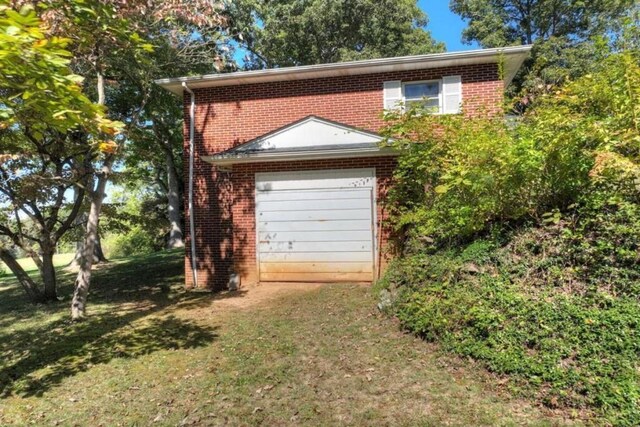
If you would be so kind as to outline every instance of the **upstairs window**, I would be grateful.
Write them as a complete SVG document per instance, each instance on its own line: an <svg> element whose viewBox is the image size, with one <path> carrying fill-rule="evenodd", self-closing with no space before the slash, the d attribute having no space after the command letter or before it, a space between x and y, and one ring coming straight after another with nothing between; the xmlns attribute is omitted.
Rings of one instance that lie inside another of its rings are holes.
<svg viewBox="0 0 640 427"><path fill-rule="evenodd" d="M442 99L441 80L434 80L432 81L415 82L403 83L403 100L406 109L409 109L416 105L421 106L427 111L437 114L442 113Z"/></svg>
<svg viewBox="0 0 640 427"><path fill-rule="evenodd" d="M390 111L396 111L410 108L416 104L422 104L426 110L436 114L457 114L461 112L462 98L462 81L461 76L445 76L438 80L420 81L413 81L403 82L399 80L387 81L383 81L383 105L385 110Z"/></svg>

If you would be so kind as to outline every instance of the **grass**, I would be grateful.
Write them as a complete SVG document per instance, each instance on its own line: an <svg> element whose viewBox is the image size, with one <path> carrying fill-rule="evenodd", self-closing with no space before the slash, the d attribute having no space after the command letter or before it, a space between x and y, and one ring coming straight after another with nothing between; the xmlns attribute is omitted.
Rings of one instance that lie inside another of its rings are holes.
<svg viewBox="0 0 640 427"><path fill-rule="evenodd" d="M58 254L54 255L53 262L55 267L59 267L67 265L72 261L75 255L74 253L66 253L62 254ZM26 257L28 258L21 258L16 260L22 267L25 271L30 272L34 272L38 269L32 258ZM9 269L3 264L5 263L0 262L0 279L3 274L10 274Z"/></svg>
<svg viewBox="0 0 640 427"><path fill-rule="evenodd" d="M0 425L261 425L556 425L569 423L562 413L552 413L511 397L498 380L470 362L443 356L436 348L401 332L394 321L378 314L369 286L336 285L283 288L264 300L252 300L253 290L225 294L189 293L182 289L182 253L169 252L113 261L95 272L88 321L78 324L68 322L69 275L61 274L61 293L68 299L48 306L29 306L11 279L0 280Z"/></svg>

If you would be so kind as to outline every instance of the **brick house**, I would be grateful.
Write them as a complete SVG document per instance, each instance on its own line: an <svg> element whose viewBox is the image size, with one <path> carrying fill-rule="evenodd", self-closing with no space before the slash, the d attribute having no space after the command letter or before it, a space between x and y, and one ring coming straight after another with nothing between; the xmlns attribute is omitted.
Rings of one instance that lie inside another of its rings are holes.
<svg viewBox="0 0 640 427"><path fill-rule="evenodd" d="M390 182L397 153L379 145L383 110L417 102L427 103L438 114L457 114L463 103L465 115L482 110L498 113L502 111L503 92L528 54L531 47L523 46L284 68L157 80L157 84L185 98L185 171L187 215L186 285L219 289L227 288L230 280L239 280L243 283L279 281L314 282L360 281L370 282L377 279L387 257L385 250L388 233L383 226L385 214L381 201Z"/></svg>

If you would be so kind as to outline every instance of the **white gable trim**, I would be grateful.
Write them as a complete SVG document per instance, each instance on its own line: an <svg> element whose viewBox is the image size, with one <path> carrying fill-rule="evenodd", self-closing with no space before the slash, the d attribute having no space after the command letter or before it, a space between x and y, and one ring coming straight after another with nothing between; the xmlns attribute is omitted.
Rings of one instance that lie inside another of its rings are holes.
<svg viewBox="0 0 640 427"><path fill-rule="evenodd" d="M378 135L369 132L361 131L338 123L332 122L315 116L311 116L304 119L244 144L244 146L252 146L256 149L263 150L300 149L306 147L316 147L340 145L363 144L363 143L376 144L382 141L383 138Z"/></svg>
<svg viewBox="0 0 640 427"><path fill-rule="evenodd" d="M356 129L349 126L334 122L314 116L311 116L264 135L229 150L210 156L202 156L203 160L216 165L225 166L239 163L300 160L345 158L395 155L394 150L378 146L385 139L374 133Z"/></svg>

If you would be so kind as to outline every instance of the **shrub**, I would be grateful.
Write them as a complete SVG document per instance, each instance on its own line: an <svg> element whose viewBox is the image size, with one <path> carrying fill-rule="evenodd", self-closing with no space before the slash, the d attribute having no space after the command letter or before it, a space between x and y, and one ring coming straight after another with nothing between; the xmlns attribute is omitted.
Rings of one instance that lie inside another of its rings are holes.
<svg viewBox="0 0 640 427"><path fill-rule="evenodd" d="M497 117L431 116L415 111L390 117L386 136L402 152L388 202L391 221L408 256L394 261L378 286L385 299L384 308L399 317L404 327L450 351L479 360L496 373L507 375L526 390L539 394L547 405L593 409L614 425L640 425L640 127L640 60L637 52L622 52L605 59L601 71L585 76L541 100L514 126Z"/></svg>
<svg viewBox="0 0 640 427"><path fill-rule="evenodd" d="M395 184L389 192L388 208L397 231L410 230L410 235L415 237L426 236L438 243L462 239L486 228L489 223L501 220L513 220L532 214L536 206L534 194L541 168L541 160L528 139L515 139L516 130L509 127L501 117L425 116L413 111L399 119L386 130L394 145L402 151L394 178Z"/></svg>
<svg viewBox="0 0 640 427"><path fill-rule="evenodd" d="M125 234L116 235L113 241L109 243L109 252L111 257L122 257L136 255L146 254L154 252L160 249L158 246L156 238L141 227L139 226L134 226Z"/></svg>
<svg viewBox="0 0 640 427"><path fill-rule="evenodd" d="M388 115L388 125L384 132L390 144L402 151L387 202L392 224L401 240L412 237L431 242L436 247L463 241L494 227L501 228L510 223L543 219L543 215L555 212L559 213L576 204L592 204L592 198L614 195L622 200L638 203L640 175L640 67L637 53L627 52L610 56L600 71L582 78L551 95L544 97L515 124L497 116L429 115L418 110Z"/></svg>
<svg viewBox="0 0 640 427"><path fill-rule="evenodd" d="M523 392L536 394L548 407L567 406L584 409L594 409L613 424L632 425L640 424L640 374L637 369L640 351L640 306L636 297L619 296L597 289L592 292L578 293L564 287L562 281L546 281L542 279L547 273L531 263L531 259L539 259L539 255L520 252L514 261L514 245L497 248L492 242L480 241L455 251L450 250L428 255L418 254L396 262L391 266L380 286L396 295L392 310L404 327L430 341L438 342L446 350L481 361L490 370L502 375L509 375L515 385L521 385ZM527 247L534 252L542 232L536 228L512 236L520 248ZM560 273L578 266L566 266L552 253L548 253L546 270L556 267ZM479 267L471 270L466 267L471 263ZM559 251L568 249L569 240Z"/></svg>

